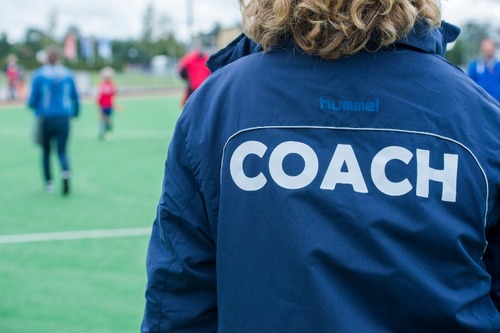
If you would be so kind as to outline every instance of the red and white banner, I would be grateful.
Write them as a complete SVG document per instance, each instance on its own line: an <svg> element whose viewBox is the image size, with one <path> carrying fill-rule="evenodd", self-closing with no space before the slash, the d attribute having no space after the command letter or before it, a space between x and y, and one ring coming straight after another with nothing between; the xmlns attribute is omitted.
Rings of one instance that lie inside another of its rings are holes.
<svg viewBox="0 0 500 333"><path fill-rule="evenodd" d="M64 44L64 54L66 58L72 60L77 58L76 41L76 37L72 34L68 34L65 39Z"/></svg>

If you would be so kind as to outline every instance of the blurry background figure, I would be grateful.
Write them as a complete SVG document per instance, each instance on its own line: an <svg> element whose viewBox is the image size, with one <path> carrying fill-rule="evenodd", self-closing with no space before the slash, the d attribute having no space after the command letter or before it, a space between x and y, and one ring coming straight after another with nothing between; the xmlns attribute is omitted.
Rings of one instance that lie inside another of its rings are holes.
<svg viewBox="0 0 500 333"><path fill-rule="evenodd" d="M7 60L4 71L7 78L8 88L8 100L16 100L19 96L18 89L20 82L22 86L21 74L21 70L17 63L17 57L11 53L7 58Z"/></svg>
<svg viewBox="0 0 500 333"><path fill-rule="evenodd" d="M468 73L471 78L491 95L498 101L500 101L500 62L495 58L496 46L494 39L487 38L482 41L480 49L482 58L483 59L472 61L469 67Z"/></svg>
<svg viewBox="0 0 500 333"><path fill-rule="evenodd" d="M195 49L184 56L180 61L178 67L178 71L180 75L187 83L186 91L185 96L183 100L183 105L189 97L203 82L210 74L210 72L206 65L209 55L199 49Z"/></svg>
<svg viewBox="0 0 500 333"><path fill-rule="evenodd" d="M100 111L100 123L99 132L98 136L99 140L104 140L108 134L112 131L112 116L114 109L114 97L116 94L116 89L115 85L113 81L114 71L111 67L104 67L100 73L102 81L101 82L98 89L98 103Z"/></svg>
<svg viewBox="0 0 500 333"><path fill-rule="evenodd" d="M67 146L70 130L70 118L79 116L79 98L73 77L73 73L67 68L59 63L59 55L56 48L49 48L47 51L47 64L36 70L33 74L31 92L28 103L30 108L33 109L40 125L40 138L42 150L42 162L45 184L46 193L52 193L54 188L50 165L50 160L51 146L54 140L57 144L57 152L62 173L62 194L65 195L69 194L70 188L70 170L69 161L67 153Z"/></svg>

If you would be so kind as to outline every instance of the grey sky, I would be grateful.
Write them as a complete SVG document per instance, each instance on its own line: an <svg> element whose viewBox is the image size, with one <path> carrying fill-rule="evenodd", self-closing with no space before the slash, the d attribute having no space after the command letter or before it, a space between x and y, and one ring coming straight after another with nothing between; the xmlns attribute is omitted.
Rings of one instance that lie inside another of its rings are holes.
<svg viewBox="0 0 500 333"><path fill-rule="evenodd" d="M167 15L170 19L173 27L180 38L185 40L189 35L187 21L187 0L69 0L45 0L41 1L25 0L2 1L0 3L0 33L5 32L13 42L20 40L28 27L32 27L45 30L48 26L49 13L55 10L57 17L56 36L61 37L70 25L76 25L84 35L124 39L129 37L134 38L138 37L142 29L142 18L148 4L152 3L156 11L156 16ZM442 0L443 18L447 21L459 25L470 20L474 20L482 22L487 21L498 24L500 20L500 0ZM226 27L239 23L239 9L237 0L192 0L194 5L194 23L193 28L194 32L209 31L217 22Z"/></svg>

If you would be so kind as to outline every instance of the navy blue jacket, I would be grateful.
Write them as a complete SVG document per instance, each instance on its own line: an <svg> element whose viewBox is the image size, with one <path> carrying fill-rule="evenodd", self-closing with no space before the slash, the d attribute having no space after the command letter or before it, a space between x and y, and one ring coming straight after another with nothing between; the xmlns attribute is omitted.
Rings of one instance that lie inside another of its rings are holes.
<svg viewBox="0 0 500 333"><path fill-rule="evenodd" d="M332 62L305 54L291 43L262 53L243 37L217 57L231 63L216 70L190 98L178 122L168 153L163 188L151 237L147 261L148 284L142 332L381 332L500 332L500 203L500 106L460 70L443 59L446 42L456 38L458 30L449 25L433 30L419 23L409 37L379 51L361 53ZM236 48L251 45L252 54L245 56Z"/></svg>

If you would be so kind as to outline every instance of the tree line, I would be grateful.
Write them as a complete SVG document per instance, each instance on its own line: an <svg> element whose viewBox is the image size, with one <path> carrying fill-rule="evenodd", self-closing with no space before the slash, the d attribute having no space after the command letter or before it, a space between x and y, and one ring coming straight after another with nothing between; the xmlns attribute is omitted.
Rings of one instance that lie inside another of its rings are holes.
<svg viewBox="0 0 500 333"><path fill-rule="evenodd" d="M155 12L153 6L149 5L146 10L143 20L143 31L139 38L123 40L111 40L112 54L112 62L108 63L103 59L95 57L92 62L80 57L72 61L64 60L66 66L78 70L97 70L106 65L110 65L119 71L129 67L148 68L153 56L164 55L174 59L178 59L187 52L187 45L181 41L177 39L170 25L170 19L166 16L161 16L155 20ZM51 45L59 45L62 49L64 41L54 38L52 32L34 28L27 28L22 41L15 43L10 43L8 37L5 33L0 34L0 64L4 65L8 55L13 54L17 56L20 65L26 70L31 70L41 65L36 58L38 52ZM498 41L500 34L500 28L494 27L487 23L468 22L461 27L461 33L458 39L445 55L450 62L460 67L464 68L471 59L479 55L479 44L483 38L490 37ZM79 28L72 25L67 31L76 37L80 37ZM80 43L75 43L79 53L81 47ZM214 30L219 29L215 26Z"/></svg>
<svg viewBox="0 0 500 333"><path fill-rule="evenodd" d="M150 3L146 8L142 22L142 34L137 38L131 38L123 40L117 39L110 40L112 58L110 62L95 55L91 61L82 57L82 45L78 41L83 37L78 27L73 25L68 28L65 37L71 34L76 40L75 46L78 57L72 60L64 59L64 64L73 69L80 70L97 70L105 66L112 66L117 70L121 70L129 66L147 68L154 56L163 55L177 59L186 53L187 45L176 37L172 27L170 18L165 14L157 13ZM48 16L48 29L29 27L25 32L22 41L11 43L6 33L0 33L0 65L4 66L8 55L13 54L17 57L19 65L28 72L41 65L36 56L39 52L50 46L57 46L63 51L65 38L57 38L54 33L57 22L57 11L51 11ZM97 52L94 47L92 52Z"/></svg>

